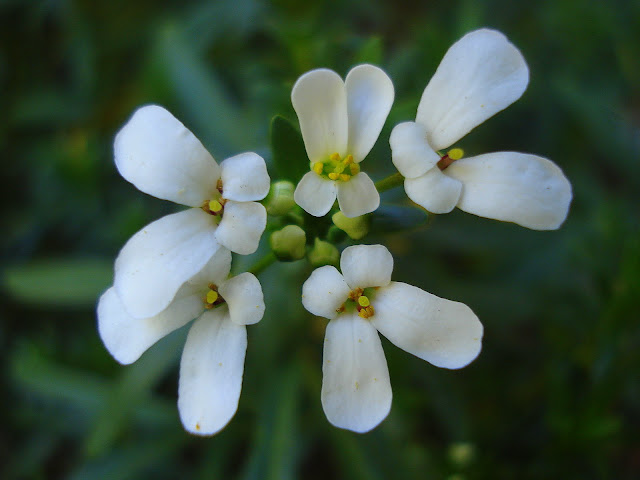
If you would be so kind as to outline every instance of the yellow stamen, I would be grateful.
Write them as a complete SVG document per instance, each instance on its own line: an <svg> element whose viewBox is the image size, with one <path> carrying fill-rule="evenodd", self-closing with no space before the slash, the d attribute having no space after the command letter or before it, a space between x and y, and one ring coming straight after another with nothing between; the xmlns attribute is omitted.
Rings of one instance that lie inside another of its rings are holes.
<svg viewBox="0 0 640 480"><path fill-rule="evenodd" d="M336 162L340 160L340 155L336 152L332 154L331 154L329 158L333 161Z"/></svg>
<svg viewBox="0 0 640 480"><path fill-rule="evenodd" d="M334 172L332 172L328 174L328 177L333 180L337 180L339 176L339 174Z"/></svg>
<svg viewBox="0 0 640 480"><path fill-rule="evenodd" d="M366 308L362 308L358 313L359 316L364 319L368 319L374 315L374 310L372 306L367 306Z"/></svg>
<svg viewBox="0 0 640 480"><path fill-rule="evenodd" d="M323 170L323 164L320 162L315 162L313 166L313 171L319 175L322 174Z"/></svg>
<svg viewBox="0 0 640 480"><path fill-rule="evenodd" d="M210 211L216 213L220 212L223 208L222 204L219 201L215 200L210 200L208 206Z"/></svg>
<svg viewBox="0 0 640 480"><path fill-rule="evenodd" d="M343 162L347 165L348 165L354 162L353 155L349 154L344 160Z"/></svg>
<svg viewBox="0 0 640 480"><path fill-rule="evenodd" d="M339 174L340 180L341 180L345 182L350 180L351 176L347 174Z"/></svg>
<svg viewBox="0 0 640 480"><path fill-rule="evenodd" d="M217 300L219 296L217 292L213 290L209 290L207 293L206 298L207 303L212 304Z"/></svg>
<svg viewBox="0 0 640 480"><path fill-rule="evenodd" d="M353 163L349 165L349 170L350 168L351 175L355 175L360 172L360 167L358 164L354 163Z"/></svg>
<svg viewBox="0 0 640 480"><path fill-rule="evenodd" d="M345 170L346 166L344 163L339 163L335 166L334 171L334 172L340 174Z"/></svg>
<svg viewBox="0 0 640 480"><path fill-rule="evenodd" d="M460 148L456 148L449 150L447 154L450 159L454 160L458 160L462 158L464 154L464 151Z"/></svg>
<svg viewBox="0 0 640 480"><path fill-rule="evenodd" d="M364 307L368 307L370 304L369 298L363 295L358 298L358 302L360 306Z"/></svg>

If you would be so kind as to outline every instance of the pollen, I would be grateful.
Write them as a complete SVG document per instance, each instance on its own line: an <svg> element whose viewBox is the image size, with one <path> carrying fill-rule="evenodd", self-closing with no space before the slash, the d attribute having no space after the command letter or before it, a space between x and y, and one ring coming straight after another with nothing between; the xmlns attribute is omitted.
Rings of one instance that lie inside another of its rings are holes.
<svg viewBox="0 0 640 480"><path fill-rule="evenodd" d="M368 307L370 304L369 298L363 295L358 298L358 304L363 307Z"/></svg>
<svg viewBox="0 0 640 480"><path fill-rule="evenodd" d="M349 154L344 160L344 164L347 165L352 164L354 162L353 155Z"/></svg>
<svg viewBox="0 0 640 480"><path fill-rule="evenodd" d="M323 164L320 162L315 162L313 166L313 171L319 175L322 174L323 170Z"/></svg>
<svg viewBox="0 0 640 480"><path fill-rule="evenodd" d="M329 156L329 158L331 161L336 162L340 161L341 158L339 153L335 152Z"/></svg>
<svg viewBox="0 0 640 480"><path fill-rule="evenodd" d="M363 319L367 319L373 316L375 312L374 311L373 306L369 305L369 306L359 309L358 315Z"/></svg>
<svg viewBox="0 0 640 480"><path fill-rule="evenodd" d="M462 158L464 154L464 151L460 148L456 148L449 150L447 154L450 159L454 160L458 160Z"/></svg>
<svg viewBox="0 0 640 480"><path fill-rule="evenodd" d="M349 169L351 173L351 175L355 175L360 172L360 167L359 165L355 163L351 163L350 165L349 163Z"/></svg>
<svg viewBox="0 0 640 480"><path fill-rule="evenodd" d="M332 180L337 180L339 177L341 175L335 172L332 172L328 174L328 177Z"/></svg>
<svg viewBox="0 0 640 480"><path fill-rule="evenodd" d="M351 176L347 174L340 174L339 177L343 182L346 182L350 180Z"/></svg>

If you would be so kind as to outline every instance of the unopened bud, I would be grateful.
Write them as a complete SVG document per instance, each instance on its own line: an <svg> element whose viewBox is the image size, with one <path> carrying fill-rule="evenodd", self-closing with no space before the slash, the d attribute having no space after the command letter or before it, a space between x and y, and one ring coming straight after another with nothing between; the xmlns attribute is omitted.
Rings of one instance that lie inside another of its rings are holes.
<svg viewBox="0 0 640 480"><path fill-rule="evenodd" d="M308 255L308 258L313 268L315 268L327 265L338 266L340 255L338 250L332 243L315 238L314 245Z"/></svg>
<svg viewBox="0 0 640 480"><path fill-rule="evenodd" d="M268 195L263 203L269 215L278 216L285 215L290 212L295 205L294 194L295 186L289 181L284 180L275 182L272 184Z"/></svg>
<svg viewBox="0 0 640 480"><path fill-rule="evenodd" d="M352 218L346 217L340 210L332 216L333 223L340 229L347 233L347 234L351 239L358 240L364 237L369 232L369 220L366 215Z"/></svg>
<svg viewBox="0 0 640 480"><path fill-rule="evenodd" d="M277 258L281 261L291 261L298 260L304 257L306 252L306 235L303 229L296 225L288 225L282 229L271 234L270 241L270 246Z"/></svg>

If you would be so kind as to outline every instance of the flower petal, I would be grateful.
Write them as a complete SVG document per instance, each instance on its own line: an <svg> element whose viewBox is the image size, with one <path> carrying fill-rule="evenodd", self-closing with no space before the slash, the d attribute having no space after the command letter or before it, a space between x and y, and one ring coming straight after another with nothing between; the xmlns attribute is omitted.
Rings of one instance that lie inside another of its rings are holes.
<svg viewBox="0 0 640 480"><path fill-rule="evenodd" d="M140 190L155 197L194 207L199 206L210 197L220 176L220 170L214 159L193 134L169 112L160 106L148 105L138 109L116 136L114 144L115 163L120 174Z"/></svg>
<svg viewBox="0 0 640 480"><path fill-rule="evenodd" d="M404 184L406 194L411 200L431 212L437 214L449 213L456 205L460 197L462 189L462 183L442 173L439 168L434 167L421 176L416 178L406 178Z"/></svg>
<svg viewBox="0 0 640 480"><path fill-rule="evenodd" d="M198 292L201 295L209 290L208 284L212 283L219 286L227 279L231 268L232 256L230 251L224 247L220 247L203 268L190 279L185 286L189 284L194 292Z"/></svg>
<svg viewBox="0 0 640 480"><path fill-rule="evenodd" d="M337 191L336 182L321 177L312 170L304 175L298 184L294 192L294 199L296 203L308 213L314 216L319 217L324 216L332 207L336 199Z"/></svg>
<svg viewBox="0 0 640 480"><path fill-rule="evenodd" d="M227 303L230 313L230 317L233 322L239 325L255 324L261 320L264 314L265 308L263 293L259 280L251 273L246 272L233 277L220 285L219 290L220 295L224 298Z"/></svg>
<svg viewBox="0 0 640 480"><path fill-rule="evenodd" d="M171 302L179 288L205 265L217 250L219 246L215 238L216 227L211 216L199 209L195 208L165 216L143 228L132 237L121 250L115 262L114 286L128 313L135 318L149 318L164 310Z"/></svg>
<svg viewBox="0 0 640 480"><path fill-rule="evenodd" d="M388 285L391 280L391 276L393 269L393 257L387 248L381 245L354 245L346 248L342 253L340 263L341 270L347 283L351 289L384 286Z"/></svg>
<svg viewBox="0 0 640 480"><path fill-rule="evenodd" d="M455 162L445 170L448 175L462 182L464 186L458 205L460 209L476 215L515 223L525 227L537 230L555 230L565 221L572 197L571 185L559 167L547 159L538 156L513 152L497 152L459 160Z"/></svg>
<svg viewBox="0 0 640 480"><path fill-rule="evenodd" d="M164 310L155 316L150 318L136 319L129 315L112 286L100 298L97 309L98 325L99 334L106 348L116 360L122 364L129 364L134 362L152 345L171 332L179 328L200 314L203 309L202 299L195 295L183 294L179 291L172 303Z"/></svg>
<svg viewBox="0 0 640 480"><path fill-rule="evenodd" d="M216 232L216 239L219 243L233 252L246 255L256 252L261 237L266 227L266 210L263 205L255 202L237 202L229 200L225 203L223 216Z"/></svg>
<svg viewBox="0 0 640 480"><path fill-rule="evenodd" d="M269 191L270 185L270 180L264 159L255 153L251 152L247 152L225 159L221 164L221 178L223 185L223 197L227 199L238 201L255 201L263 199Z"/></svg>
<svg viewBox="0 0 640 480"><path fill-rule="evenodd" d="M392 81L383 70L372 65L365 64L354 67L348 74L345 81L347 100L348 124L348 153L353 155L355 162L360 162L369 153L379 136L394 100L394 89Z"/></svg>
<svg viewBox="0 0 640 480"><path fill-rule="evenodd" d="M436 72L425 89L418 108L416 121L424 125L428 133L427 140L433 149L440 150L453 144L474 128L518 99L526 89L529 77L528 68L522 55L500 32L487 29L481 29L468 34L451 46L445 55Z"/></svg>
<svg viewBox="0 0 640 480"><path fill-rule="evenodd" d="M336 318L338 314L336 310L341 307L348 298L350 291L349 287L342 276L334 266L324 266L314 270L310 276L304 283L302 289L302 303L305 309L314 315L321 316L330 319Z"/></svg>
<svg viewBox="0 0 640 480"><path fill-rule="evenodd" d="M399 282L392 282L386 287L380 288L372 300L375 313L370 319L374 327L396 346L438 367L453 369L462 368L475 359L481 350L481 341L483 334L483 326L470 308L462 303L440 298L414 286Z"/></svg>
<svg viewBox="0 0 640 480"><path fill-rule="evenodd" d="M428 144L426 138L426 130L424 126L418 123L412 122L405 122L397 125L392 131L390 138L390 145L392 152L392 162L398 170L404 177L411 178L415 178L421 176L436 165L440 157Z"/></svg>
<svg viewBox="0 0 640 480"><path fill-rule="evenodd" d="M354 313L341 315L327 324L323 355L323 379L321 395L323 409L330 423L338 427L361 433L367 432L377 426L389 413L392 400L392 394L387 364L380 340L375 328L366 320Z"/></svg>
<svg viewBox="0 0 640 480"><path fill-rule="evenodd" d="M360 172L353 176L346 182L339 182L337 185L337 197L340 209L345 216L351 218L357 217L376 210L380 203L380 196L371 178L365 172Z"/></svg>
<svg viewBox="0 0 640 480"><path fill-rule="evenodd" d="M338 74L331 70L325 69L316 69L302 75L294 85L291 95L292 103L299 120L301 131L308 157L312 162L325 160L330 154L337 153L342 157L346 152L349 127L348 123L346 91L344 83Z"/></svg>
<svg viewBox="0 0 640 480"><path fill-rule="evenodd" d="M238 325L231 321L226 307L221 307L205 312L193 325L188 335L182 356L180 367L178 407L181 419L185 429L193 434L204 435L212 435L218 432L230 421L237 409L241 389L247 343L246 326Z"/></svg>

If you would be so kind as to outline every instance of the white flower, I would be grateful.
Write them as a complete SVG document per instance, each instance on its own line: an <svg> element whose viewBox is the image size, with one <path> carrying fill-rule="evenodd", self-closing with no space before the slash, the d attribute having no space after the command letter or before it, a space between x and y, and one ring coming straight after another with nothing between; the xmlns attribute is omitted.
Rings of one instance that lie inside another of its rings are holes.
<svg viewBox="0 0 640 480"><path fill-rule="evenodd" d="M515 223L532 229L545 230L558 228L566 218L572 197L571 186L559 167L547 159L534 155L512 152L497 152L459 160L463 153L459 148L442 157L435 151L448 148L471 130L518 99L526 89L529 75L527 66L521 54L500 32L483 29L467 34L449 49L422 95L415 122L408 122L397 125L392 132L390 140L393 162L405 179L405 190L410 199L433 213L447 213L457 206L461 210L481 216Z"/></svg>
<svg viewBox="0 0 640 480"><path fill-rule="evenodd" d="M264 160L255 153L245 153L226 159L219 166L195 136L180 122L162 107L152 105L139 108L116 136L114 146L116 166L123 177L145 193L194 208L164 217L146 226L132 237L121 250L115 264L114 286L127 311L135 318L150 318L166 308L182 284L202 268L221 245L236 253L249 254L255 251L266 224L266 212L263 206L255 201L265 198L269 190L270 181Z"/></svg>
<svg viewBox="0 0 640 480"><path fill-rule="evenodd" d="M326 330L323 358L322 406L328 419L335 426L359 432L366 432L378 425L387 415L391 407L392 394L386 361L377 332L381 333L397 346L410 353L439 367L454 369L463 367L476 358L480 351L483 328L475 314L464 304L440 298L408 284L391 281L393 259L389 251L382 245L359 245L346 248L342 254L340 264L342 275L332 265L316 269L303 285L302 300L304 307L313 314L330 319Z"/></svg>
<svg viewBox="0 0 640 480"><path fill-rule="evenodd" d="M130 364L137 360L143 352L160 339L196 318L189 332L181 359L180 371L178 409L185 429L194 434L213 435L223 428L236 412L241 389L247 340L245 325L257 323L262 318L265 308L261 286L257 278L249 272L227 279L231 264L231 252L221 247L201 270L182 286L166 309L149 318L133 318L128 313L112 286L101 297L97 308L99 333L107 349L117 361L123 364Z"/></svg>
<svg viewBox="0 0 640 480"><path fill-rule="evenodd" d="M298 116L302 135L310 163L311 171L304 175L297 186L294 195L295 202L312 215L320 217L328 213L337 197L340 208L346 217L355 217L374 211L379 205L379 195L370 177L360 170L360 163L371 150L381 131L394 99L393 83L382 70L374 66L365 64L353 68L344 81L332 70L318 69L308 72L299 78L293 88L291 96L293 106Z"/></svg>

